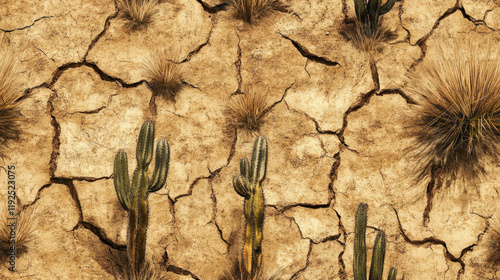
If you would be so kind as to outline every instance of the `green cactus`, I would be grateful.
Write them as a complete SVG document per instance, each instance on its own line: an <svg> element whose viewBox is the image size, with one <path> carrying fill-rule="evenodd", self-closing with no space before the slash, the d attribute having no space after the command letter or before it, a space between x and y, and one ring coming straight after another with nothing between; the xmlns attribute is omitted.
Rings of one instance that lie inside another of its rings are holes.
<svg viewBox="0 0 500 280"><path fill-rule="evenodd" d="M245 198L244 209L246 224L245 243L243 249L243 270L246 275L244 279L256 279L259 274L261 265L261 252L262 232L264 217L264 199L261 185L266 175L267 159L267 141L265 137L259 136L255 142L252 155L251 166L246 158L242 158L240 162L240 175L233 177L233 186L236 192Z"/></svg>
<svg viewBox="0 0 500 280"><path fill-rule="evenodd" d="M374 34L377 30L378 25L380 16L387 13L392 9L394 5L396 0L389 0L383 5L381 4L382 0L354 0L356 16L357 20L361 23L364 28L365 34L370 37Z"/></svg>
<svg viewBox="0 0 500 280"><path fill-rule="evenodd" d="M365 240L366 236L367 216L367 204L361 203L358 207L355 224L355 232L353 264L354 280L366 280L367 275L366 272L366 245ZM385 231L380 230L377 234L373 250L372 259L369 277L369 280L382 280L386 247ZM397 269L395 267L391 267L387 280L396 280Z"/></svg>
<svg viewBox="0 0 500 280"><path fill-rule="evenodd" d="M146 237L146 232L148 224L148 203L147 198L149 192L155 192L161 189L165 185L168 171L170 152L168 143L164 138L158 141L156 149L155 166L152 179L148 180L148 168L153 156L154 126L153 122L147 121L142 126L138 140L136 152L137 166L133 174L132 183L129 182L128 165L128 161L126 152L121 150L117 153L114 162L114 166L113 177L115 189L119 200L123 208L129 212L129 217L127 237L127 248L128 258L134 274L139 274L145 263Z"/></svg>

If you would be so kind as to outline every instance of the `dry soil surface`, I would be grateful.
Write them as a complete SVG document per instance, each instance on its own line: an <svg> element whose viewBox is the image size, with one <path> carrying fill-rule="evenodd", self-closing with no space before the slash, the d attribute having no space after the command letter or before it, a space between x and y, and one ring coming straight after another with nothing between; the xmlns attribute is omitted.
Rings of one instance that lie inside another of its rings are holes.
<svg viewBox="0 0 500 280"><path fill-rule="evenodd" d="M413 97L405 91L405 74L418 67L439 41L451 38L464 42L470 39L500 46L500 0L399 0L383 21L396 32L397 38L383 45L383 50L371 56L358 50L339 35L340 25L354 13L352 0L290 0L291 13L273 12L252 26L234 18L232 9L221 9L219 0L167 0L159 4L152 23L143 30L131 31L112 0L80 0L20 1L0 0L0 31L15 49L25 94L20 107L24 118L21 138L3 147L2 170L13 163L17 170L18 206L34 210L40 221L36 244L29 252L18 257L15 272L10 272L5 261L0 267L0 279L113 279L112 251L125 250L127 215L116 197L112 177L112 163L117 150L124 149L129 155L131 169L135 167L134 154L139 128L147 118L156 123L156 138L167 138L171 148L171 163L166 187L150 196L150 223L148 231L147 258L171 279L218 279L242 251L243 198L232 189L232 178L238 171L240 157L250 156L255 136L229 129L225 109L236 92L251 86L256 90L265 92L272 109L260 131L268 140L269 148L267 177L263 184L266 204L263 247L263 266L266 273L281 270L281 279L352 279L354 217L359 202L368 203L367 244L370 252L378 228L387 234L386 276L390 266L398 267L398 279L500 279L499 269L485 265L482 245L499 197L500 165L487 164L488 174L480 184L468 186L469 193L426 192L435 179L416 182L414 178L415 163L407 152L413 141L407 135L415 115L412 109ZM154 96L147 85L142 63L150 50L159 45L181 49L181 61L184 66L183 87L174 103ZM7 174L1 171L2 186L7 186Z"/></svg>

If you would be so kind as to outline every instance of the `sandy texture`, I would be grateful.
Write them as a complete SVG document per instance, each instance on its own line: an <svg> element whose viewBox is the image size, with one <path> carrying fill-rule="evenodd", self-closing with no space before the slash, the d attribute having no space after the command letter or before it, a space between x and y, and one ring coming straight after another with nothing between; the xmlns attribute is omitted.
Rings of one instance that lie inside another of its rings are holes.
<svg viewBox="0 0 500 280"><path fill-rule="evenodd" d="M150 24L141 30L127 30L127 21L111 0L39 1L35 2L0 0L0 31L14 47L25 94L19 106L23 117L21 138L4 144L0 175L1 186L7 186L6 166L16 164L18 205L35 211L40 221L36 246L17 259L17 272L7 271L8 263L0 265L0 279L112 279L117 270L111 256L126 249L128 215L118 201L113 184L113 159L120 148L128 153L130 175L135 167L135 148L140 127L145 120L153 120L156 126L156 139L167 138L171 149L170 167L166 187L149 196L149 222L146 258L170 279L219 279L241 255L244 230L243 198L234 191L231 180L239 171L239 159L251 156L255 135L265 135L269 145L267 176L263 183L265 206L263 269L268 275L278 271L281 279L353 279L354 219L358 203L368 203L367 245L369 262L377 230L384 230L387 236L385 276L392 265L398 267L398 279L500 279L498 269L485 263L484 239L498 206L499 163L486 163L487 176L480 183L462 185L464 191L427 191L433 180L415 181L415 163L411 148L414 144L409 136L415 115L412 95L405 91L406 75L420 65L438 44L453 38L464 44L471 40L498 48L500 40L500 2L496 0L410 0L398 1L383 21L396 36L371 55L358 50L338 33L342 23L354 14L353 0L289 0L290 13L272 12L252 26L234 18L234 9L217 0L167 0L159 4ZM178 53L176 62L183 64L182 88L174 101L153 95L147 84L144 63L154 48L165 48ZM235 95L250 89L265 94L270 111L257 134L231 128L226 110Z"/></svg>

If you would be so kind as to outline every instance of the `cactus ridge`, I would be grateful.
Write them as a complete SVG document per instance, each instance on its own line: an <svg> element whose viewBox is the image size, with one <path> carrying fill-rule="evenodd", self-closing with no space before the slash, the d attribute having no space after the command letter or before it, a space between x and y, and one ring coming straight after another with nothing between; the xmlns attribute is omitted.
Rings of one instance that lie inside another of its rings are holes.
<svg viewBox="0 0 500 280"><path fill-rule="evenodd" d="M365 240L366 236L367 216L367 204L360 203L356 214L355 227L354 254L353 263L354 280L366 280L367 275L366 272L366 245ZM383 272L386 247L386 242L385 233L383 230L379 230L376 237L372 255L372 259L369 276L369 280L383 280ZM397 270L395 267L391 267L387 280L396 280Z"/></svg>
<svg viewBox="0 0 500 280"><path fill-rule="evenodd" d="M129 212L129 218L127 232L127 250L129 262L133 270L133 273L140 273L144 266L145 262L145 256L149 209L148 200L147 200L149 192L154 192L159 190L165 186L167 177L170 155L169 143L164 139L159 140L157 144L155 156L155 165L151 181L148 177L148 169L153 157L153 150L155 129L154 125L151 121L147 121L142 125L137 142L136 154L137 166L133 173L132 182L129 181L128 172L127 154L123 150L119 151L115 157L114 166L113 179L116 192L120 202L123 208Z"/></svg>
<svg viewBox="0 0 500 280"><path fill-rule="evenodd" d="M246 223L245 242L243 249L243 272L251 279L255 279L260 272L261 262L261 254L262 232L264 220L264 197L261 185L265 178L267 165L267 141L265 137L259 136L255 141L250 165L247 158L240 159L240 175L233 177L233 187L237 193L245 198L244 205L244 211Z"/></svg>

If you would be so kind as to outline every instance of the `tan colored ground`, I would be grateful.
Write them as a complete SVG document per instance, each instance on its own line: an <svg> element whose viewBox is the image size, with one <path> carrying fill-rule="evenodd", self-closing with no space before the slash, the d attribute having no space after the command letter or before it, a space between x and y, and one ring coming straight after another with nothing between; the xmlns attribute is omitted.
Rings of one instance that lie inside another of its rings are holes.
<svg viewBox="0 0 500 280"><path fill-rule="evenodd" d="M243 199L233 190L231 179L238 172L239 158L250 155L254 138L228 131L224 110L233 93L250 85L266 93L274 107L261 131L269 142L268 173L263 186L266 200L263 252L264 269L269 272L282 269L282 279L352 279L354 217L358 203L365 202L369 205L367 244L372 247L376 228L385 230L387 236L386 275L390 265L398 267L398 279L492 279L500 279L499 269L485 265L481 244L499 199L500 165L488 165L489 174L473 193L454 195L439 193L432 197L426 195L428 181L416 183L412 180L415 168L406 150L413 144L406 136L414 114L409 103L413 97L404 92L404 76L410 68L419 66L438 41L450 38L480 40L500 47L500 0L402 0L385 16L385 22L399 35L371 60L337 34L342 21L354 13L352 0L291 0L292 14L273 13L252 27L232 18L232 11L216 11L217 0L168 0L159 5L153 23L144 31L128 32L112 0L84 0L18 1L0 0L0 29L15 47L25 92L29 94L20 107L25 118L21 140L8 144L1 166L16 164L19 203L35 210L42 223L35 248L17 259L18 271L12 274L2 262L0 273L1 279L114 279L110 251L125 249L127 215L118 202L112 182L112 161L119 148L127 151L132 169L138 131L145 119L155 120L157 137L167 138L171 148L171 160L167 187L150 196L150 224L148 232L148 258L172 279L217 279L240 252L243 220ZM170 47L181 41L185 86L174 103L154 97L147 87L141 65L150 48L160 45ZM6 173L1 171L2 186L6 186Z"/></svg>

